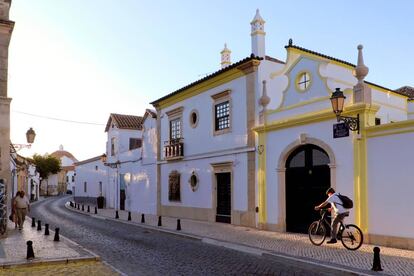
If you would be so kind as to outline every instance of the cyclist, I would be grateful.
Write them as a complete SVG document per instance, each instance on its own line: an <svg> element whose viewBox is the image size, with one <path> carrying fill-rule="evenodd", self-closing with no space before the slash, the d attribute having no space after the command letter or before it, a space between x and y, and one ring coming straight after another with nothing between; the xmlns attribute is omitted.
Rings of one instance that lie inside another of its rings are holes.
<svg viewBox="0 0 414 276"><path fill-rule="evenodd" d="M337 237L338 226L340 222L343 222L344 218L349 215L349 211L342 206L342 202L333 188L329 188L326 192L328 196L327 200L319 205L315 206L315 210L318 210L324 207L329 204L331 204L331 208L328 208L332 215L331 226L331 238L332 239L327 242L329 244L333 244L337 242L336 236Z"/></svg>

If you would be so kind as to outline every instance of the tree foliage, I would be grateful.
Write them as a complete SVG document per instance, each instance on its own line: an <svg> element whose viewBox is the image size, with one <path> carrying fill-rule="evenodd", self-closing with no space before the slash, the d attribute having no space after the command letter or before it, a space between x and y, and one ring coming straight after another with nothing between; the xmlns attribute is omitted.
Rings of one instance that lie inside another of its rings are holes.
<svg viewBox="0 0 414 276"><path fill-rule="evenodd" d="M57 174L61 169L61 167L60 160L55 157L46 154L44 156L36 154L34 155L33 156L33 160L40 175L43 179L47 179L50 174Z"/></svg>

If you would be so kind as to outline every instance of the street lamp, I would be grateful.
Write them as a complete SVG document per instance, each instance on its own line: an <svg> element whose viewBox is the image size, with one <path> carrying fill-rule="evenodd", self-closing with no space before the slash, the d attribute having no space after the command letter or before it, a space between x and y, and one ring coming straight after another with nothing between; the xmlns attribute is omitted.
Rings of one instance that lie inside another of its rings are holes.
<svg viewBox="0 0 414 276"><path fill-rule="evenodd" d="M22 150L20 149L26 148L30 149L31 147L31 145L34 141L36 134L34 130L30 127L28 131L26 133L26 139L28 144L13 144L13 146L16 150L17 151Z"/></svg>
<svg viewBox="0 0 414 276"><path fill-rule="evenodd" d="M333 112L335 113L338 122L343 121L348 129L352 131L358 131L358 135L359 134L360 126L359 114L357 114L357 118L353 117L341 116L341 114L343 111L344 103L346 98L340 88L336 88L335 92L333 92L331 98L330 96L330 100L332 105Z"/></svg>

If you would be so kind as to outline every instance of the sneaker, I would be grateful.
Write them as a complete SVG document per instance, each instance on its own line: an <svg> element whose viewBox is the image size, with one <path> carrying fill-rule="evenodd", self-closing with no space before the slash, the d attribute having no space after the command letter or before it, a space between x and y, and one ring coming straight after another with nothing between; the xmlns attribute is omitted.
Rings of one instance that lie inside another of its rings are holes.
<svg viewBox="0 0 414 276"><path fill-rule="evenodd" d="M327 244L333 244L337 243L337 240L336 239L332 239L328 241L327 240Z"/></svg>

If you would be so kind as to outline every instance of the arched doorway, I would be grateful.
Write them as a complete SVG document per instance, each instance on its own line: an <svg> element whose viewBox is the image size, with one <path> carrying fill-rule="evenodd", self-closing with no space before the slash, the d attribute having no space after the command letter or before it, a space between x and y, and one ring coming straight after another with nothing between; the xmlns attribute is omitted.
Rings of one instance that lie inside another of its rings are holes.
<svg viewBox="0 0 414 276"><path fill-rule="evenodd" d="M321 148L315 145L307 144L298 147L288 157L285 165L286 169L286 231L290 232L307 233L308 227L312 221L316 220L319 216L317 212L313 209L315 205L320 203L326 199L325 191L331 186L330 179L330 170L329 166L330 160L328 154Z"/></svg>

